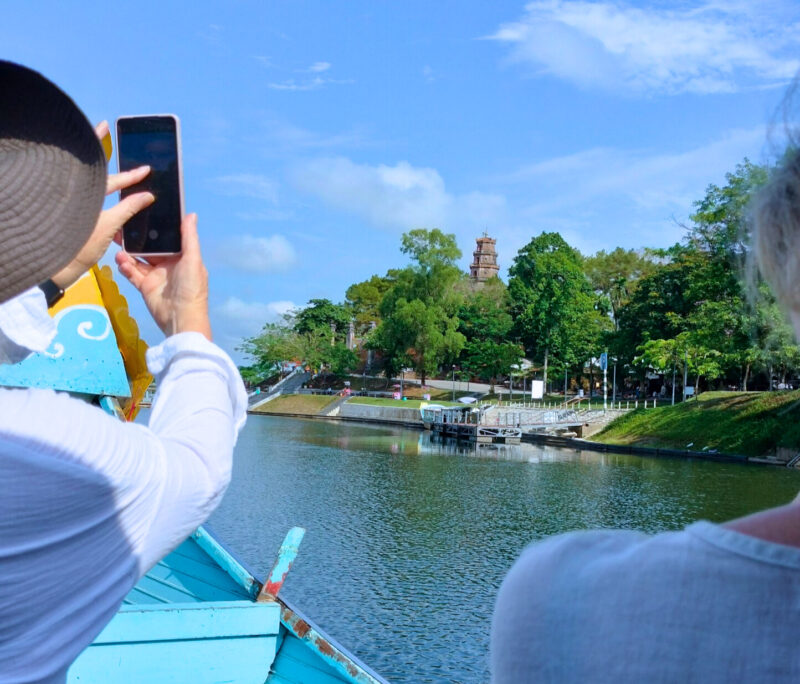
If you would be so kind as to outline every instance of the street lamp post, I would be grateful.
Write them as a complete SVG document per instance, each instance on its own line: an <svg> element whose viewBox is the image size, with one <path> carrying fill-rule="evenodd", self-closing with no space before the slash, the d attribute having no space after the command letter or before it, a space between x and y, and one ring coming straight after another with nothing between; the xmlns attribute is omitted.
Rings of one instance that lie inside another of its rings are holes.
<svg viewBox="0 0 800 684"><path fill-rule="evenodd" d="M676 363L674 358L673 360L673 367L672 386L672 390L671 405L675 405L675 393L676 371Z"/></svg>
<svg viewBox="0 0 800 684"><path fill-rule="evenodd" d="M454 403L455 401L455 373L456 367L454 364L452 367L452 399Z"/></svg>
<svg viewBox="0 0 800 684"><path fill-rule="evenodd" d="M615 357L614 362L613 370L612 391L612 409L613 405L616 401L616 363L617 359Z"/></svg>

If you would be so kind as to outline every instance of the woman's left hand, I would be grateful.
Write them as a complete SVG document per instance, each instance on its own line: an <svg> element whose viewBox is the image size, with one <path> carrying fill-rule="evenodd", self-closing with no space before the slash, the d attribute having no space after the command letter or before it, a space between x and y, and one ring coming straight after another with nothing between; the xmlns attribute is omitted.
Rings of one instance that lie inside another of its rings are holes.
<svg viewBox="0 0 800 684"><path fill-rule="evenodd" d="M65 289L75 282L103 256L113 241L120 242L119 233L125 222L154 201L154 196L147 191L130 195L112 207L101 212L93 232L89 239L70 264L54 275L52 279L60 288ZM106 195L125 189L143 180L150 172L150 166L143 166L130 171L108 175ZM95 129L99 139L102 140L109 132L108 122L102 121Z"/></svg>

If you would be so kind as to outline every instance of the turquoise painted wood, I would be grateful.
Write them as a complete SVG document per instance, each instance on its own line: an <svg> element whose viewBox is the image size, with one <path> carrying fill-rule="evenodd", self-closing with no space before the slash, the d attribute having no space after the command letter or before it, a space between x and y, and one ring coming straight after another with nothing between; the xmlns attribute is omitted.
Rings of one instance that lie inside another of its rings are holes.
<svg viewBox="0 0 800 684"><path fill-rule="evenodd" d="M32 354L20 363L0 365L0 385L15 387L32 387L58 390L93 395L130 396L130 389L124 365L107 311L100 306L84 304L70 307L58 313L54 318L58 333L46 352Z"/></svg>
<svg viewBox="0 0 800 684"><path fill-rule="evenodd" d="M78 658L68 672L68 683L90 683L217 684L226 683L249 684L386 684L384 680L329 638L311 622L281 600L256 602L261 584L245 566L207 530L201 527L173 552L153 567L127 595L119 612L88 649ZM287 535L291 543L299 542L299 532Z"/></svg>
<svg viewBox="0 0 800 684"><path fill-rule="evenodd" d="M278 558L260 590L256 601L275 601L298 553L300 544L305 534L305 529L300 527L293 527L287 534L278 552Z"/></svg>
<svg viewBox="0 0 800 684"><path fill-rule="evenodd" d="M301 639L289 637L284 639L273 666L273 671L268 679L266 684L340 684L345 680L332 666L320 659L318 655L304 644Z"/></svg>
<svg viewBox="0 0 800 684"><path fill-rule="evenodd" d="M216 684L224 682L235 682L243 684L264 684L268 664L274 660L278 632L280 628L278 604L258 604L236 601L155 606L125 606L120 611L92 645L80 657L69 671L68 682L109 682L131 684L144 682L178 684Z"/></svg>

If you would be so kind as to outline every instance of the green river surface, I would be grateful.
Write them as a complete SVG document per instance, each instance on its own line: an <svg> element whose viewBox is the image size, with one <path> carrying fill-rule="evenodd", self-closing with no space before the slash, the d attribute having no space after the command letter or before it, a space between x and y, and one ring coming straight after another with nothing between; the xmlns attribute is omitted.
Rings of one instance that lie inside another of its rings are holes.
<svg viewBox="0 0 800 684"><path fill-rule="evenodd" d="M260 575L268 573L286 530L297 525L308 531L281 595L389 681L406 683L441 682L475 683L488 681L489 632L494 599L505 572L526 545L545 536L581 528L627 528L655 532L676 529L698 519L721 521L791 500L800 489L800 473L785 468L583 452L530 445L465 447L433 442L429 433L399 428L251 415L236 445L233 481L209 526Z"/></svg>

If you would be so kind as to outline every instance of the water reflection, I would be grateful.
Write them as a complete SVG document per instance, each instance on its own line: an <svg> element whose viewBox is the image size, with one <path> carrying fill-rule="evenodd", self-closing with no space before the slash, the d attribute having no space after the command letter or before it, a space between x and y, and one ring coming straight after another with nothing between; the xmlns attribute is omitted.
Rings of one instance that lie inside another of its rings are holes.
<svg viewBox="0 0 800 684"><path fill-rule="evenodd" d="M488 630L494 595L505 572L526 544L549 534L585 527L627 527L653 532L678 528L700 517L718 521L790 500L800 487L800 474L781 469L564 450L532 445L483 445L476 447L432 441L429 434L413 430L253 416L239 439L231 487L211 525L254 567L266 572L286 530L296 524L309 530L283 592L330 633L393 682L487 682Z"/></svg>

